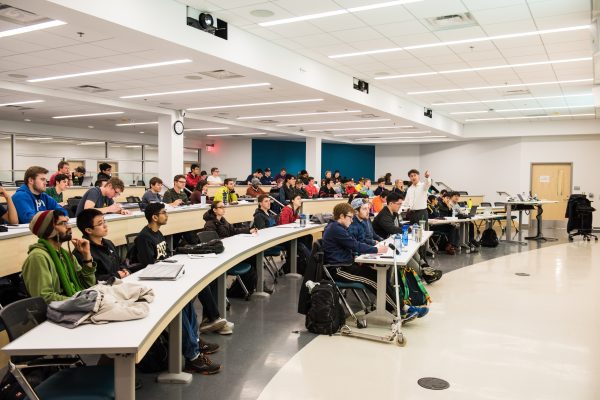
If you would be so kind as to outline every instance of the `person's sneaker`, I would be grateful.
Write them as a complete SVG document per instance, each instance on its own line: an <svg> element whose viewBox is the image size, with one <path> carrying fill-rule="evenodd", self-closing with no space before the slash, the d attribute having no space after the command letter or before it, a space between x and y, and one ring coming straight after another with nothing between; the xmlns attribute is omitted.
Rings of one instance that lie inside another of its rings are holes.
<svg viewBox="0 0 600 400"><path fill-rule="evenodd" d="M402 325L406 324L418 318L418 312L414 311L412 312L406 312L401 313L401 319Z"/></svg>
<svg viewBox="0 0 600 400"><path fill-rule="evenodd" d="M186 372L192 372L199 373L204 375L208 375L215 374L219 372L221 368L221 364L214 363L204 354L200 353L196 359L192 360L186 360L184 368Z"/></svg>
<svg viewBox="0 0 600 400"><path fill-rule="evenodd" d="M443 273L442 271L437 269L433 269L432 267L426 267L428 268L423 268L422 273L422 277L424 281L428 284L430 284L438 280L442 277Z"/></svg>
<svg viewBox="0 0 600 400"><path fill-rule="evenodd" d="M454 248L451 244L447 244L445 248L446 253L450 255L455 255L456 253L455 249Z"/></svg>
<svg viewBox="0 0 600 400"><path fill-rule="evenodd" d="M203 321L200 326L199 330L203 333L218 331L219 330L225 326L227 322L227 320L223 318L218 318L212 321Z"/></svg>
<svg viewBox="0 0 600 400"><path fill-rule="evenodd" d="M417 314L417 318L421 318L428 314L429 310L428 307L409 306L408 310L407 311L408 314L416 313Z"/></svg>
<svg viewBox="0 0 600 400"><path fill-rule="evenodd" d="M475 247L477 248L480 247L480 243L476 240L472 240L471 242L470 240L470 244Z"/></svg>
<svg viewBox="0 0 600 400"><path fill-rule="evenodd" d="M231 335L233 332L234 323L227 321L225 325L219 330L217 332L218 334L225 335Z"/></svg>
<svg viewBox="0 0 600 400"><path fill-rule="evenodd" d="M199 349L201 353L206 354L212 354L218 351L220 347L218 344L210 343L205 341L201 339L199 339Z"/></svg>

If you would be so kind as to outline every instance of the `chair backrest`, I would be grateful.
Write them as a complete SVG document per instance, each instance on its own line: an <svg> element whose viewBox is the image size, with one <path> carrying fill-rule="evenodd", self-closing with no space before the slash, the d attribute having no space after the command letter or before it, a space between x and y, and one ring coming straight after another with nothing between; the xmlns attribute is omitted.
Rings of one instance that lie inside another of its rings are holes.
<svg viewBox="0 0 600 400"><path fill-rule="evenodd" d="M135 239L137 238L138 234L139 233L130 233L132 234L127 234L125 237L128 250L130 250L134 245Z"/></svg>
<svg viewBox="0 0 600 400"><path fill-rule="evenodd" d="M47 305L41 297L33 297L16 301L8 305L0 310L0 320L4 326L10 341L15 340L33 328L44 322L46 318Z"/></svg>
<svg viewBox="0 0 600 400"><path fill-rule="evenodd" d="M504 202L494 202L494 207L505 207L506 205L506 203Z"/></svg>
<svg viewBox="0 0 600 400"><path fill-rule="evenodd" d="M210 241L211 240L215 239L219 239L217 232L213 231L201 231L197 233L198 240L199 238L200 243L205 243Z"/></svg>
<svg viewBox="0 0 600 400"><path fill-rule="evenodd" d="M126 199L127 202L130 203L140 203L141 201L141 199L137 196L127 196Z"/></svg>
<svg viewBox="0 0 600 400"><path fill-rule="evenodd" d="M141 180L138 180L137 182L137 186L141 186L145 187L146 185L145 186L145 181Z"/></svg>
<svg viewBox="0 0 600 400"><path fill-rule="evenodd" d="M15 186L19 186L18 187L22 186L25 182L24 180L15 180Z"/></svg>
<svg viewBox="0 0 600 400"><path fill-rule="evenodd" d="M492 207L492 203L490 202L481 202L480 205L482 207Z"/></svg>
<svg viewBox="0 0 600 400"><path fill-rule="evenodd" d="M462 196L467 196L468 194L468 192L466 191L458 191L457 193L461 195Z"/></svg>

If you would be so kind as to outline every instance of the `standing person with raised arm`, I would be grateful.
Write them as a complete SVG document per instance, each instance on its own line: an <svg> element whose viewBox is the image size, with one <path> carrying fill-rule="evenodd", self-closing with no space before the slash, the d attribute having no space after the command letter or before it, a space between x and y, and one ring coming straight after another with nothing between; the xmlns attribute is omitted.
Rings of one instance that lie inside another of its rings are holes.
<svg viewBox="0 0 600 400"><path fill-rule="evenodd" d="M419 171L415 169L411 169L408 173L408 176L411 182L411 186L407 190L405 200L405 204L408 208L407 217L411 224L418 223L422 220L427 221L428 219L427 202L429 187L433 184L428 170L424 173L425 181L421 181Z"/></svg>

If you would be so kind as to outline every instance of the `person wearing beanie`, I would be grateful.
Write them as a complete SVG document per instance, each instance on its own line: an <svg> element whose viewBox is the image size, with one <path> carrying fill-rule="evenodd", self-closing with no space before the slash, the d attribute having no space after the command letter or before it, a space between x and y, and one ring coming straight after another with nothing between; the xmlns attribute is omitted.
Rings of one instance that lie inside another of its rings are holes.
<svg viewBox="0 0 600 400"><path fill-rule="evenodd" d="M260 186L261 182L260 179L255 177L256 178L252 178L251 183L246 192L246 195L255 198L261 195L267 194Z"/></svg>
<svg viewBox="0 0 600 400"><path fill-rule="evenodd" d="M34 297L42 297L46 303L64 300L78 292L96 284L96 265L92 258L89 241L85 239L73 239L67 216L62 210L47 210L36 213L29 223L30 231L39 238L37 242L29 247L28 255L22 267L22 276L28 293ZM81 255L82 260L81 265L70 252L61 247L64 242L73 244L75 248Z"/></svg>
<svg viewBox="0 0 600 400"><path fill-rule="evenodd" d="M368 203L368 199L362 198L355 198L351 203L352 208L356 211L352 222L348 229L349 234L355 238L358 242L367 244L371 246L374 246L384 239L374 233L370 220L370 204Z"/></svg>

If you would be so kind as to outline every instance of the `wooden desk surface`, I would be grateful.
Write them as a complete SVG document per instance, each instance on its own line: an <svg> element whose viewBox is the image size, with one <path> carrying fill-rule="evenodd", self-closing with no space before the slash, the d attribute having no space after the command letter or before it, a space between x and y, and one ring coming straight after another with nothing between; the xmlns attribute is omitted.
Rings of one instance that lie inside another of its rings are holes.
<svg viewBox="0 0 600 400"><path fill-rule="evenodd" d="M312 215L319 213L333 213L333 209L337 204L344 203L348 203L348 198L321 198L317 199L310 199L302 200L302 213Z"/></svg>

